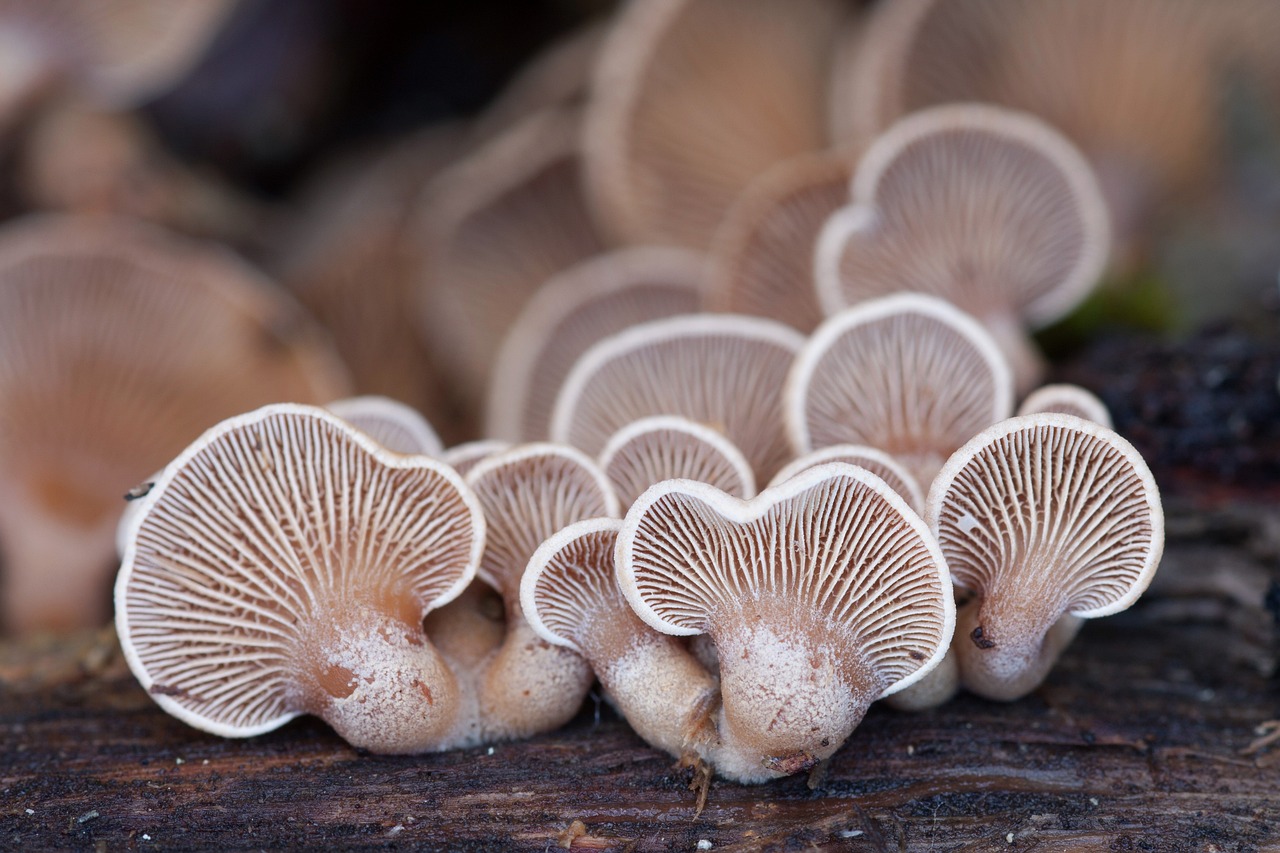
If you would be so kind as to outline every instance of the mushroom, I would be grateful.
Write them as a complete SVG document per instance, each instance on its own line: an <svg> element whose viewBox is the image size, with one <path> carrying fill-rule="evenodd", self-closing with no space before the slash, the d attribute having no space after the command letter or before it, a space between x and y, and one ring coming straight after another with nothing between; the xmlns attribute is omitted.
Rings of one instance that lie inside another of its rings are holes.
<svg viewBox="0 0 1280 853"><path fill-rule="evenodd" d="M653 630L635 615L619 587L614 568L614 553L621 520L595 517L569 525L544 542L534 554L521 581L520 598L532 630L545 641L584 656L605 688L607 697L644 741L676 757L683 757L714 735L706 727L718 693L715 680L689 653L676 638Z"/></svg>
<svg viewBox="0 0 1280 853"><path fill-rule="evenodd" d="M849 185L855 159L849 152L826 151L807 154L781 162L751 182L732 204L715 233L711 246L712 272L707 301L710 310L759 316L778 320L808 334L824 319L813 284L814 245L827 217L849 202Z"/></svg>
<svg viewBox="0 0 1280 853"><path fill-rule="evenodd" d="M1011 418L991 426L955 452L934 481L927 502L927 517L958 586L971 590L977 597L959 612L954 648L962 683L968 689L989 699L1014 700L1037 687L1084 620L1126 610L1150 584L1163 550L1164 524L1159 491L1144 460L1128 442L1104 426L1069 415L1046 413Z"/></svg>
<svg viewBox="0 0 1280 853"><path fill-rule="evenodd" d="M505 338L490 379L486 434L511 441L534 441L547 439L555 396L577 359L592 345L602 339L643 322L699 310L705 263L701 254L676 248L634 247L597 255L566 269L549 279L529 300Z"/></svg>
<svg viewBox="0 0 1280 853"><path fill-rule="evenodd" d="M753 178L777 162L825 146L825 82L833 35L845 11L841 3L830 0L793 0L782 5L771 0L632 0L616 18L600 52L584 127L585 180L593 206L613 237L621 242L671 244L705 249L728 205Z"/></svg>
<svg viewBox="0 0 1280 853"><path fill-rule="evenodd" d="M279 403L224 421L209 430L167 466L128 533L123 563L116 584L116 626L126 660L145 690L165 711L200 729L227 737L246 737L273 730L301 713L319 715L353 746L385 753L417 753L447 745L457 724L457 682L421 630L424 614L457 596L474 576L484 542L485 522L478 503L453 470L428 457L392 454L321 408Z"/></svg>
<svg viewBox="0 0 1280 853"><path fill-rule="evenodd" d="M590 454L599 454L611 436L629 422L651 415L678 415L721 431L749 460L758 482L766 482L790 457L781 411L782 386L793 359L805 341L798 331L766 319L729 315L701 315L670 318L640 325L599 342L581 357L561 387L553 414L551 432L553 440L573 445Z"/></svg>
<svg viewBox="0 0 1280 853"><path fill-rule="evenodd" d="M120 496L158 470L214 422L267 403L288 400L319 403L348 394L344 370L318 330L295 303L230 254L137 223L107 219L85 220L48 216L8 224L0 232L0 405L0 561L5 565L3 603L7 630L20 632L90 626L108 617L109 579L115 565L115 528L125 503Z"/></svg>
<svg viewBox="0 0 1280 853"><path fill-rule="evenodd" d="M367 395L330 402L325 408L368 435L384 448L400 454L417 454L438 457L444 452L441 441L430 424L419 412L404 403L379 395Z"/></svg>
<svg viewBox="0 0 1280 853"><path fill-rule="evenodd" d="M985 102L1034 113L1067 135L1087 155L1100 175L1120 247L1136 232L1146 228L1165 202L1203 187L1212 172L1221 138L1222 58L1232 56L1239 34L1229 35L1231 15L1247 6L1237 2L1213 5L1184 0L1052 0L1028 4L1017 0L906 0L878 5L870 17L856 74L864 85L855 105L855 139L866 140L902 116L945 102Z"/></svg>
<svg viewBox="0 0 1280 853"><path fill-rule="evenodd" d="M852 444L835 444L818 449L795 458L775 475L769 486L776 486L802 472L818 465L834 462L840 462L857 466L879 477L919 515L924 516L924 495L912 474L886 452L869 446Z"/></svg>
<svg viewBox="0 0 1280 853"><path fill-rule="evenodd" d="M504 642L474 674L480 709L479 726L483 740L529 736L559 727L575 714L592 680L590 666L578 655L540 639L530 628L520 604L520 581L530 559L541 543L569 524L586 518L618 515L618 504L606 477L588 457L572 448L549 444L528 444L491 456L472 468L465 479L477 496L486 516L488 533L477 576L500 593L506 608L507 627Z"/></svg>
<svg viewBox="0 0 1280 853"><path fill-rule="evenodd" d="M845 741L873 701L916 683L945 656L956 616L946 562L924 523L882 480L855 466L832 463L810 469L744 503L704 484L678 479L654 485L631 506L617 539L617 576L625 597L642 620L663 633L678 635L710 634L719 650L722 706L717 718L717 733L725 757L716 769L733 779L755 782L808 769L829 756Z"/></svg>
<svg viewBox="0 0 1280 853"><path fill-rule="evenodd" d="M575 111L555 108L529 117L434 177L420 197L416 227L421 257L417 297L419 328L462 405L479 410L501 341L531 296L550 277L605 248L584 200L580 177L579 118Z"/></svg>
<svg viewBox="0 0 1280 853"><path fill-rule="evenodd" d="M1043 371L1043 359L1027 337L1025 325L1042 326L1062 317L1090 292L1106 268L1110 233L1106 209L1097 181L1087 162L1064 136L1035 117L985 105L963 104L931 108L902 119L868 146L852 180L852 204L830 217L816 244L815 273L820 301L828 315L867 299L903 291L925 292L947 299L985 324L1010 362L1019 390L1034 387Z"/></svg>
<svg viewBox="0 0 1280 853"><path fill-rule="evenodd" d="M1040 387L1027 396L1015 414L1021 415L1051 412L1073 415L1096 423L1108 428L1112 427L1111 416L1105 404L1096 396L1087 390L1078 386L1069 384L1053 384Z"/></svg>
<svg viewBox="0 0 1280 853"><path fill-rule="evenodd" d="M748 498L755 494L755 481L750 464L738 449L719 432L679 416L653 416L632 422L612 436L599 456L599 464L608 477L622 506L628 506L651 485L667 479L689 479L709 484L735 497Z"/></svg>
<svg viewBox="0 0 1280 853"><path fill-rule="evenodd" d="M921 294L901 294L868 301L831 317L812 335L797 358L786 383L785 418L793 448L799 454L836 444L863 444L888 452L910 472L917 483L929 483L948 456L978 431L1008 416L1012 410L1012 382L1007 364L989 334L973 318L941 299Z"/></svg>
<svg viewBox="0 0 1280 853"><path fill-rule="evenodd" d="M513 446L508 442L489 439L482 439L456 445L444 451L442 457L444 461L464 476L476 465L493 455L506 451Z"/></svg>

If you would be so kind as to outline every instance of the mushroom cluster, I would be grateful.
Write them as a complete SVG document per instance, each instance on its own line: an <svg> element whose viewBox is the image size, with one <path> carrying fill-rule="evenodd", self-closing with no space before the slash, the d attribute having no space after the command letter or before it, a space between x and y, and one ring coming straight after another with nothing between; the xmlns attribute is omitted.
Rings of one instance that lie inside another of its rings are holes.
<svg viewBox="0 0 1280 853"><path fill-rule="evenodd" d="M1167 19L1147 0L883 2L864 13L835 0L631 0L614 16L555 46L472 124L435 128L323 179L265 259L282 288L221 249L120 217L48 216L0 227L0 438L0 604L10 632L81 624L105 617L106 596L59 604L44 593L77 582L105 589L118 543L115 620L129 666L161 708L224 737L261 734L302 713L319 716L356 748L401 754L456 748L554 730L575 716L594 679L643 740L702 772L750 784L821 767L851 736L874 702L915 710L939 706L959 691L1010 702L1037 688L1084 621L1128 608L1151 582L1164 545L1160 496L1150 471L1089 390L1053 383L1032 332L1071 313L1154 225L1154 203L1194 184L1211 152L1195 105L1212 87L1223 45L1254 45L1250 14L1227 16L1202 41L1195 3L1170 0ZM1096 101L1097 83L1124 55L1134 123L1153 113L1178 119L1153 142ZM1120 20L1137 41L1096 44L1098 69L1070 78L1085 8ZM1158 19L1188 50L1176 76L1157 85L1138 69L1152 39L1138 24ZM18 96L0 91L0 130ZM1160 105L1174 84L1197 97Z"/></svg>

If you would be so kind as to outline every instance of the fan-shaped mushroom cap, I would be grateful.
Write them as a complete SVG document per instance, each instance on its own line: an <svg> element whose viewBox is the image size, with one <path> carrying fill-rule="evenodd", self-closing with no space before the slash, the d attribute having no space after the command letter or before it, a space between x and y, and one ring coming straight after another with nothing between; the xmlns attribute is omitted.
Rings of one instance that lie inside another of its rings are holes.
<svg viewBox="0 0 1280 853"><path fill-rule="evenodd" d="M0 547L6 569L3 599L9 628L24 631L95 624L106 616L116 523L124 506L121 495L163 466L208 427L222 419L266 403L284 400L323 402L348 392L342 367L299 307L243 264L219 250L126 221L42 217L8 225L0 233L0 409Z"/></svg>
<svg viewBox="0 0 1280 853"><path fill-rule="evenodd" d="M768 480L790 457L781 413L783 381L804 340L798 332L777 322L733 315L701 315L660 320L638 326L597 343L577 362L558 395L552 421L552 439L578 447L590 454L600 454L609 438L626 424L650 415L678 415L720 430L749 459L758 482Z"/></svg>
<svg viewBox="0 0 1280 853"><path fill-rule="evenodd" d="M1164 521L1158 489L1144 461L1128 442L1104 426L1068 415L1052 413L1009 418L980 433L952 456L931 486L926 514L958 585L977 593L959 620L955 647L964 686L988 698L1015 699L1037 686L1082 619L1112 614L1128 608L1149 585L1163 551Z"/></svg>
<svg viewBox="0 0 1280 853"><path fill-rule="evenodd" d="M68 73L105 104L119 108L137 105L170 85L200 58L206 46L238 4L238 0L169 0L160 4L143 0L99 0L90 4L75 0L44 0L38 3L8 0L0 4L0 38L10 70L20 81L50 73Z"/></svg>
<svg viewBox="0 0 1280 853"><path fill-rule="evenodd" d="M867 299L903 291L927 292L947 299L985 323L1009 358L1021 388L1033 387L1041 367L1038 353L1026 338L1024 325L1041 326L1060 318L1089 293L1104 271L1111 242L1107 213L1098 184L1087 162L1061 134L1035 117L976 103L930 108L903 119L869 145L851 183L854 203L831 217L818 239L815 264L818 295L828 314Z"/></svg>
<svg viewBox="0 0 1280 853"><path fill-rule="evenodd" d="M587 259L552 277L531 298L505 338L494 367L487 410L487 434L512 441L532 441L548 439L554 398L577 359L596 342L633 326L652 320L698 311L706 262L701 254L676 248L638 247L618 250Z"/></svg>
<svg viewBox="0 0 1280 853"><path fill-rule="evenodd" d="M725 733L755 752L758 778L801 770L831 755L855 727L872 701L900 690L922 678L945 655L955 620L947 565L922 520L877 477L853 466L834 463L812 468L744 503L704 484L675 480L655 485L631 506L618 539L617 572L623 592L641 619L658 630L675 635L711 633L720 655Z"/></svg>
<svg viewBox="0 0 1280 853"><path fill-rule="evenodd" d="M507 638L484 669L480 686L481 724L485 739L527 736L559 727L575 713L592 681L589 665L577 655L558 647L552 647L534 634L522 612L519 596L521 578L529 561L542 542L572 522L596 516L618 516L618 502L604 474L587 456L572 448L549 444L528 444L491 456L471 469L466 478L483 506L489 528L478 576L501 593L507 609Z"/></svg>
<svg viewBox="0 0 1280 853"><path fill-rule="evenodd" d="M699 734L700 724L715 696L715 680L674 638L657 632L639 620L626 601L615 577L614 556L617 534L623 523L618 519L600 518L573 523L544 542L533 556L521 581L521 602L534 632L545 641L571 649L587 658L612 700L644 741L679 757Z"/></svg>
<svg viewBox="0 0 1280 853"><path fill-rule="evenodd" d="M1025 398L1015 414L1022 415L1053 412L1071 415L1091 421L1109 429L1113 426L1110 414L1106 406L1098 397L1082 387L1069 384L1053 384L1040 387Z"/></svg>
<svg viewBox="0 0 1280 853"><path fill-rule="evenodd" d="M386 449L403 454L419 454L439 457L443 452L443 445L429 422L418 411L403 403L383 396L367 395L330 402L326 408L353 426L364 432Z"/></svg>
<svg viewBox="0 0 1280 853"><path fill-rule="evenodd" d="M166 468L131 531L116 587L116 625L127 662L145 689L166 711L194 726L223 736L248 736L272 730L302 712L320 715L351 744L379 752L417 752L438 747L455 724L455 680L421 632L424 614L457 596L473 578L483 545L485 524L478 502L451 468L425 457L394 455L323 409L281 403L230 419L209 430Z"/></svg>
<svg viewBox="0 0 1280 853"><path fill-rule="evenodd" d="M512 445L508 442L498 440L482 439L456 445L444 451L442 456L443 460L464 476L476 465L493 455L509 450Z"/></svg>
<svg viewBox="0 0 1280 853"><path fill-rule="evenodd" d="M1046 2L908 0L880 4L870 17L862 57L866 63L855 72L864 84L856 124L859 139L870 138L900 116L944 102L981 101L1033 112L1070 137L1089 156L1103 177L1116 224L1124 234L1169 192L1201 182L1212 163L1220 118L1216 54L1221 47L1219 22L1241 3L1207 4L1188 0L1050 0Z"/></svg>
<svg viewBox="0 0 1280 853"><path fill-rule="evenodd" d="M829 216L849 202L849 184L855 158L847 152L813 152L778 164L751 182L733 203L718 228L711 245L712 273L707 305L714 311L748 314L778 320L807 333L819 324L824 316L815 291L813 262L816 239Z"/></svg>
<svg viewBox="0 0 1280 853"><path fill-rule="evenodd" d="M718 431L678 416L655 416L638 420L621 429L610 438L599 458L599 463L609 478L622 505L628 506L651 485L667 479L688 479L709 484L735 497L748 498L755 494L755 481L750 464L738 449Z"/></svg>
<svg viewBox="0 0 1280 853"><path fill-rule="evenodd" d="M757 175L778 161L825 146L826 62L842 10L840 3L827 0L794 0L783 5L767 0L641 0L629 3L617 19L601 51L583 136L587 186L601 219L619 240L640 243L670 243L705 248L729 203Z"/></svg>
<svg viewBox="0 0 1280 853"><path fill-rule="evenodd" d="M773 487L790 479L801 472L822 464L840 462L860 467L879 477L919 515L924 516L924 496L914 476L888 453L870 446L851 444L835 444L812 451L796 458L777 473L768 486Z"/></svg>
<svg viewBox="0 0 1280 853"><path fill-rule="evenodd" d="M424 262L420 283L419 323L435 357L454 382L458 395L478 407L484 401L484 392L501 341L533 293L551 276L605 248L582 195L578 148L578 116L572 112L555 110L531 116L437 176L423 193L420 204L421 250Z"/></svg>
<svg viewBox="0 0 1280 853"><path fill-rule="evenodd" d="M801 454L836 444L862 444L884 450L904 465L919 484L929 482L948 455L979 431L1009 415L1012 409L1012 382L1007 364L984 327L945 301L920 294L901 294L867 302L833 316L813 334L799 355L788 378L785 409L788 432L795 450Z"/></svg>

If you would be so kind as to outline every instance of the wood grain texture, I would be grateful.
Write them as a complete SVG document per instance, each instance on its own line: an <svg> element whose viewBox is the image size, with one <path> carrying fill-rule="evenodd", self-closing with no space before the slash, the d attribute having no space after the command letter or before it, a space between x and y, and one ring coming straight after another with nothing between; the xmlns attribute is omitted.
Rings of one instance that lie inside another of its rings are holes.
<svg viewBox="0 0 1280 853"><path fill-rule="evenodd" d="M704 838L717 850L1088 850L1233 851L1280 850L1280 745L1243 756L1261 722L1280 716L1273 617L1266 607L1267 592L1280 599L1280 508L1267 506L1170 513L1169 547L1156 583L1133 611L1089 623L1041 690L1016 704L995 704L964 696L935 711L911 716L876 707L833 760L816 791L801 776L753 788L715 781L706 810L696 817L685 771L642 743L610 710L587 708L563 731L525 742L417 757L359 755L315 720L299 720L274 733L241 742L207 736L164 715L122 668L108 633L0 649L0 847L14 849L158 849L399 848L454 851L575 849L692 850Z"/></svg>

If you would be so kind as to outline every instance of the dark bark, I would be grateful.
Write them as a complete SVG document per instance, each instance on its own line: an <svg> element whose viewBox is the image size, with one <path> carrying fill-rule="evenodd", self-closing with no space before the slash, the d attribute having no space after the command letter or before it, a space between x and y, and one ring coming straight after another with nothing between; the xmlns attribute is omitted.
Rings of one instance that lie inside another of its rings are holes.
<svg viewBox="0 0 1280 853"><path fill-rule="evenodd" d="M1265 602L1280 575L1280 511L1266 507L1171 513L1166 560L1149 595L1128 613L1088 624L1041 691L1015 704L989 703L965 696L934 712L907 716L876 707L832 761L817 791L802 776L754 788L715 781L705 811L696 817L687 773L645 745L606 709L597 723L590 707L562 732L520 743L419 757L376 757L357 754L316 721L300 720L275 733L245 742L200 734L162 713L131 679L106 636L0 648L0 848L145 849L335 847L463 850L577 848L692 851L703 838L717 849L1130 850L1258 850L1280 847L1280 744L1243 754L1259 737L1258 726L1280 714L1273 617Z"/></svg>

